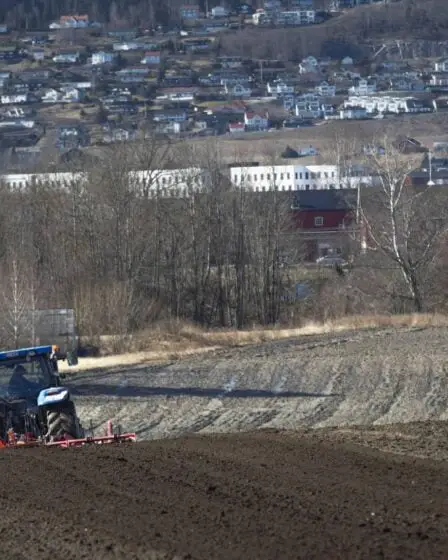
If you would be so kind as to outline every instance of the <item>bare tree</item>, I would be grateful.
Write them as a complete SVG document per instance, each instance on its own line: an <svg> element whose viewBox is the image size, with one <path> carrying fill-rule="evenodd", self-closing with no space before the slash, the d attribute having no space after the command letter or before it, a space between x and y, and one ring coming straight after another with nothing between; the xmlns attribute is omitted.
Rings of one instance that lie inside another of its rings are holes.
<svg viewBox="0 0 448 560"><path fill-rule="evenodd" d="M391 274L394 279L392 289L394 293L410 301L415 312L422 312L425 308L425 287L428 276L433 270L447 234L448 218L444 192L436 187L429 185L418 187L412 186L408 180L408 173L416 166L413 158L405 157L394 149L386 138L383 143L385 150L384 155L371 154L368 161L377 172L380 182L379 188L365 189L362 195L360 208L368 239L367 246L369 250L380 254L391 267Z"/></svg>

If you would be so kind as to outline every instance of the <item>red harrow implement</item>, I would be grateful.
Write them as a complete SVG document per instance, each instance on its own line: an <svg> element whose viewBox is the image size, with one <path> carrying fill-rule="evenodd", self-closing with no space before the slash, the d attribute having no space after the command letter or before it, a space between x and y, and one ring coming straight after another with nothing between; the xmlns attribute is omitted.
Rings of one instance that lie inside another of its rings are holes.
<svg viewBox="0 0 448 560"><path fill-rule="evenodd" d="M121 430L114 431L112 422L108 421L106 431L104 435L95 436L91 428L92 435L80 438L76 438L65 437L54 441L46 442L41 438L37 438L31 433L26 433L20 437L11 430L8 431L6 440L0 440L0 448L36 447L57 447L61 448L76 447L80 447L93 444L100 445L105 444L136 443L136 433L121 433Z"/></svg>

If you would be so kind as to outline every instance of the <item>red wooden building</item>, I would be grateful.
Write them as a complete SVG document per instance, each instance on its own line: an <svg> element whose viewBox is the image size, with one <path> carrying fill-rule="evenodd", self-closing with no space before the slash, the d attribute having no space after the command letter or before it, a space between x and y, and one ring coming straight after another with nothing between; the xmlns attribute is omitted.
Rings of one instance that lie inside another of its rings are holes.
<svg viewBox="0 0 448 560"><path fill-rule="evenodd" d="M352 189L344 190L299 191L295 195L291 207L292 227L299 236L299 242L303 247L305 260L314 262L319 257L329 255L339 255L347 257L356 242L358 228L356 222L357 191Z"/></svg>

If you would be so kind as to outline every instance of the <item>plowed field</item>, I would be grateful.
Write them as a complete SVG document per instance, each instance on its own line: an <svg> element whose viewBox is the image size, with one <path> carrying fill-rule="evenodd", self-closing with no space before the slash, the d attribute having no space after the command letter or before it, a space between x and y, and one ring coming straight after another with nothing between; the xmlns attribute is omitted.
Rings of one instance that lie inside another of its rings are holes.
<svg viewBox="0 0 448 560"><path fill-rule="evenodd" d="M448 465L445 461L448 431L444 423L433 425L416 424L406 431L381 428L363 431L313 430L298 433L260 432L253 434L197 436L113 447L109 446L62 450L32 449L0 452L2 486L0 493L0 558L11 559L200 559L207 560L254 559L419 559L448 558ZM402 455L378 450L392 447ZM353 443L360 437L363 446Z"/></svg>

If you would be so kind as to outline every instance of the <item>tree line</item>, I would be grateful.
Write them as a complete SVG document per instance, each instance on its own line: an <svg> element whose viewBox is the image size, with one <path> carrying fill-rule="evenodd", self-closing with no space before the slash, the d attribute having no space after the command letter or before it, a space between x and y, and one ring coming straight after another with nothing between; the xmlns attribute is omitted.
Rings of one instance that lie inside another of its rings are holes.
<svg viewBox="0 0 448 560"><path fill-rule="evenodd" d="M105 334L124 335L144 329L161 320L187 320L206 327L246 328L255 325L274 325L326 319L350 314L437 311L446 309L446 275L448 263L446 248L448 219L445 189L433 186L413 187L405 180L412 164L388 145L385 156L370 156L381 183L376 187L352 189L354 226L347 270L318 270L304 262L304 238L293 224L292 193L273 190L257 193L231 184L214 143L209 143L201 152L191 147L176 163L179 168L205 169L205 181L198 191L196 178L192 176L188 195L167 196L157 171L169 161L169 145L157 138L118 147L107 162L89 170L88 179L66 185L34 184L19 192L0 185L0 340L3 345L14 345L22 334L24 320L32 309L74 308L80 335L91 337ZM136 184L128 174L135 169L148 169L148 175ZM351 156L340 147L333 156L344 166ZM309 287L307 297L295 298L297 283Z"/></svg>

